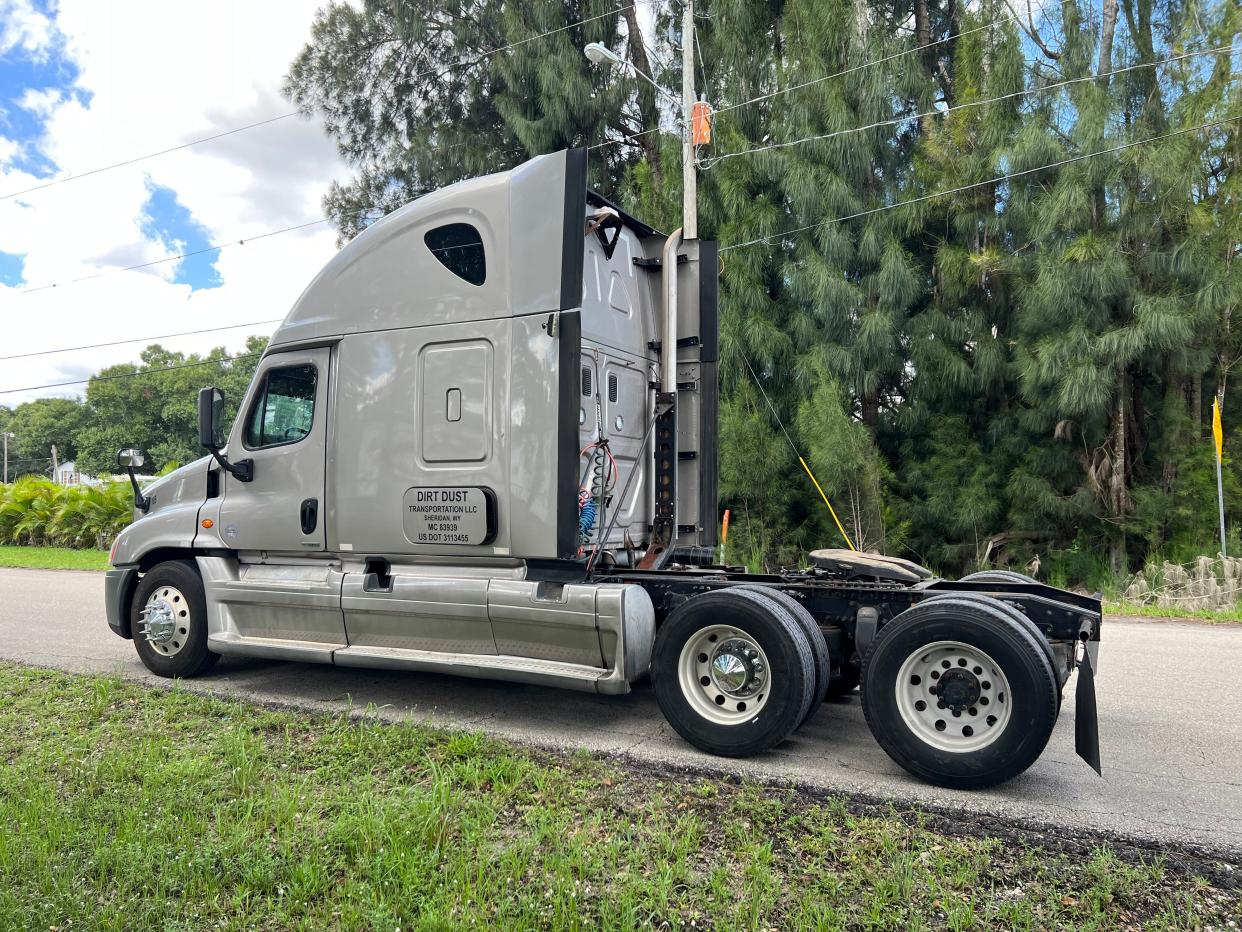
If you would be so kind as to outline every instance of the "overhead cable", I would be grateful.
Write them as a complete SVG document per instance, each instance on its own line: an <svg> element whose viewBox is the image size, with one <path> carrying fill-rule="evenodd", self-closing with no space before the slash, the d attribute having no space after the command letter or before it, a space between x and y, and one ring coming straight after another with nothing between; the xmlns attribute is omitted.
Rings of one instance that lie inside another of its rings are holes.
<svg viewBox="0 0 1242 932"><path fill-rule="evenodd" d="M988 23L877 59L864 62L841 71L783 88L734 104L721 107L715 111L716 115L728 112L827 81L859 72L871 67L885 63L932 48L936 46L1020 19L1019 15L1015 14ZM1078 0L1061 0L1060 6L1066 6Z"/></svg>
<svg viewBox="0 0 1242 932"><path fill-rule="evenodd" d="M114 163L46 182L14 192L0 195L0 201L12 199L23 195L84 178L205 143L290 118L297 115L297 111L289 112L188 142Z"/></svg>
<svg viewBox="0 0 1242 932"><path fill-rule="evenodd" d="M724 252L756 245L773 245L783 238L831 224L843 222L933 199L952 195L976 188L1006 182L1023 176L1100 156L1218 126L1242 119L1242 113L1227 118L1126 143L1093 152L1078 155L1036 167L1008 173L986 180L931 193L843 216L829 219L723 247L719 251Z"/></svg>
<svg viewBox="0 0 1242 932"><path fill-rule="evenodd" d="M198 139L49 181L20 190L0 195L0 202L58 185L81 179L209 142L297 116L300 111L294 110ZM611 11L578 21L486 51L471 58L463 58L440 67L428 69L412 76L411 81L431 74L447 72L459 67L473 65L501 52L601 19L621 13L632 8L636 4L631 3Z"/></svg>
<svg viewBox="0 0 1242 932"><path fill-rule="evenodd" d="M960 104L875 122L861 126L848 128L723 154L699 161L700 167L706 170L727 159L824 140L936 116L942 116L959 111L983 106L1020 97L1041 94L1049 91L1084 82L1090 82L1144 68L1157 67L1190 58L1206 55L1232 53L1239 50L1242 46L1231 45L1212 49L1196 50L1157 61L1140 63L1098 74L1094 74L1012 92L995 97L965 102Z"/></svg>
<svg viewBox="0 0 1242 932"><path fill-rule="evenodd" d="M50 355L136 343L245 328L280 322L280 318L174 333L125 339L102 343L89 344L1 356L0 361L4 361Z"/></svg>
<svg viewBox="0 0 1242 932"><path fill-rule="evenodd" d="M15 293L19 295L26 295L119 273L138 270L165 263L172 262L236 246L243 246L251 242L303 229L327 222L331 219L324 217L318 219L287 227L269 231L252 236L213 245L171 256L129 266L107 269L88 275L63 281L24 288Z"/></svg>
<svg viewBox="0 0 1242 932"><path fill-rule="evenodd" d="M106 376L92 376L88 378L18 388L0 389L0 394L7 394L91 383L144 377L163 372L217 365L223 362L227 362L260 357L261 353L249 353L165 367Z"/></svg>

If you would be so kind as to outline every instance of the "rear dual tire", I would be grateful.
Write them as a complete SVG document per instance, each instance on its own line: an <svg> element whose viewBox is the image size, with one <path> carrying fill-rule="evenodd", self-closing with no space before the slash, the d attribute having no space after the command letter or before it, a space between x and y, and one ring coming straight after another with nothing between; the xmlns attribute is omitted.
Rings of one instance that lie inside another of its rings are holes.
<svg viewBox="0 0 1242 932"><path fill-rule="evenodd" d="M1039 584L1037 580L1029 575L1007 570L986 570L976 572L960 578L958 582L1009 584Z"/></svg>
<svg viewBox="0 0 1242 932"><path fill-rule="evenodd" d="M673 610L662 623L657 634L652 661L652 680L657 700L669 724L689 743L713 755L744 758L763 752L785 740L805 719L818 691L816 661L811 644L796 616L764 593L734 588L694 596Z"/></svg>
<svg viewBox="0 0 1242 932"><path fill-rule="evenodd" d="M862 708L871 731L885 752L909 773L934 784L955 789L978 789L1002 783L1022 773L1040 756L1048 741L1059 712L1059 682L1041 638L989 597L933 599L910 608L882 628L867 652L862 671Z"/></svg>
<svg viewBox="0 0 1242 932"><path fill-rule="evenodd" d="M829 694L835 679L832 670L832 661L827 642L810 612L797 598L782 590L758 584L746 584L733 587L734 591L746 591L753 592L770 599L787 610L800 627L811 649L815 671L816 684L813 690L812 701L800 725L805 723L819 708Z"/></svg>

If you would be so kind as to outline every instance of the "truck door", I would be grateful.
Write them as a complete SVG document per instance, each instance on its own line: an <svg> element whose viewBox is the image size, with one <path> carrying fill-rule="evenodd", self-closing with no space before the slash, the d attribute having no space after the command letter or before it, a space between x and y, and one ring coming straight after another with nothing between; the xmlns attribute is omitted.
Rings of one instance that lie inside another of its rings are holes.
<svg viewBox="0 0 1242 932"><path fill-rule="evenodd" d="M246 483L227 475L220 515L220 534L232 549L250 551L322 551L325 547L325 454L328 414L329 348L318 348L273 354L262 359L231 432L227 453L230 461L253 460L253 480Z"/></svg>

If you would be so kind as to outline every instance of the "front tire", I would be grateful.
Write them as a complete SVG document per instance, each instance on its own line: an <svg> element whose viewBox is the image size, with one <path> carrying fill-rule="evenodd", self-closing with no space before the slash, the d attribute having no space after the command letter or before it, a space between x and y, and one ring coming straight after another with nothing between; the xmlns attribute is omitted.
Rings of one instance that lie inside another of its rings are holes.
<svg viewBox="0 0 1242 932"><path fill-rule="evenodd" d="M143 576L136 589L131 606L131 627L135 647L142 662L153 673L162 677L192 677L206 672L218 661L219 655L209 650L207 642L207 616L204 588L196 565L183 561L169 561L157 565Z"/></svg>
<svg viewBox="0 0 1242 932"><path fill-rule="evenodd" d="M700 749L719 756L746 757L763 752L786 739L805 718L817 684L812 650L797 620L778 603L758 593L731 588L697 595L674 609L662 623L657 634L652 661L652 680L658 703L667 720L682 737Z"/></svg>
<svg viewBox="0 0 1242 932"><path fill-rule="evenodd" d="M1002 783L1025 771L1039 756L1048 742L1059 711L1057 678L1043 648L1025 627L993 605L957 600L932 600L908 609L881 629L863 661L862 706L871 731L888 755L910 773L936 785L958 789L978 789Z"/></svg>

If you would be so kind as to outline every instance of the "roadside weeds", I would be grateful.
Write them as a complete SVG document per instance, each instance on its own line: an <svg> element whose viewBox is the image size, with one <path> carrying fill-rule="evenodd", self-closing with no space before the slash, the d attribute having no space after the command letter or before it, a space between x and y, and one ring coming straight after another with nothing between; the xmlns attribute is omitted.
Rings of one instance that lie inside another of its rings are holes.
<svg viewBox="0 0 1242 932"><path fill-rule="evenodd" d="M0 757L6 772L0 795L0 925L7 927L167 928L196 926L354 928L401 926L752 928L1084 927L1222 928L1242 910L1238 865L1206 854L1149 851L1078 832L1061 834L985 819L904 809L881 803L573 754L531 750L475 734L449 733L418 725L274 710L174 689L152 689L118 680L0 664Z"/></svg>

